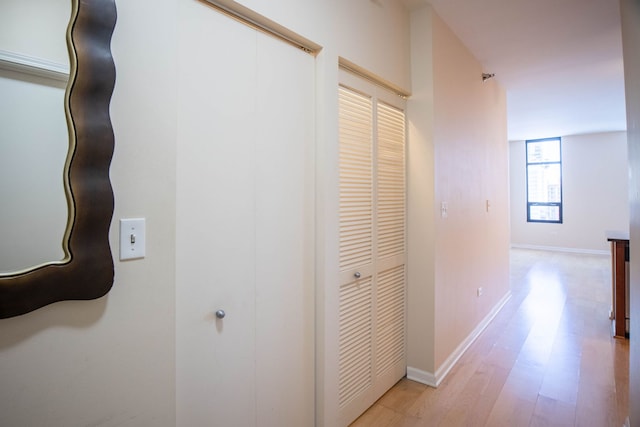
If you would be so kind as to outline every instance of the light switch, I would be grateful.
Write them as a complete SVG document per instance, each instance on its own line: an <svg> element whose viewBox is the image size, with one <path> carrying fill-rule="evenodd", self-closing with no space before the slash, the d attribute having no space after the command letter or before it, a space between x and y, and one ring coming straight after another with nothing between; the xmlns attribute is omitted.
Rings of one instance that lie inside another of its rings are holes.
<svg viewBox="0 0 640 427"><path fill-rule="evenodd" d="M120 260L143 258L145 257L146 234L145 231L145 218L134 218L130 219L120 219Z"/></svg>
<svg viewBox="0 0 640 427"><path fill-rule="evenodd" d="M441 217L443 218L447 218L448 216L448 206L447 202L442 202L441 205Z"/></svg>

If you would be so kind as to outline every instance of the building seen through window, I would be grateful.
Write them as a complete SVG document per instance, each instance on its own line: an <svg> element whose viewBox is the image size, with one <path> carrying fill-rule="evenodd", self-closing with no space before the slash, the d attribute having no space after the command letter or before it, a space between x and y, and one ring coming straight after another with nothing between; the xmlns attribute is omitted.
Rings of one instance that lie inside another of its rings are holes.
<svg viewBox="0 0 640 427"><path fill-rule="evenodd" d="M539 222L562 223L562 171L561 148L561 138L551 138L526 141L527 171L527 222Z"/></svg>

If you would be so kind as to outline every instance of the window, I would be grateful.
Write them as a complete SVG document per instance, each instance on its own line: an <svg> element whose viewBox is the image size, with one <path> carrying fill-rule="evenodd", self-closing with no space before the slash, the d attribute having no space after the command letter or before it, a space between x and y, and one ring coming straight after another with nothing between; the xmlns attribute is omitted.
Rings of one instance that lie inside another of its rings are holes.
<svg viewBox="0 0 640 427"><path fill-rule="evenodd" d="M561 149L561 138L551 138L526 141L527 171L527 222L562 223L562 172Z"/></svg>

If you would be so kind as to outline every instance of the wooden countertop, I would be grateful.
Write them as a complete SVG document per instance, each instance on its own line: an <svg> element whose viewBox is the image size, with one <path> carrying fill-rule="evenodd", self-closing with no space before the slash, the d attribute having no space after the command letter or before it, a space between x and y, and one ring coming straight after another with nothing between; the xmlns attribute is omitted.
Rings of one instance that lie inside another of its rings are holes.
<svg viewBox="0 0 640 427"><path fill-rule="evenodd" d="M613 230L606 230L605 233L606 239L609 241L624 241L628 242L629 240L629 232L627 231Z"/></svg>

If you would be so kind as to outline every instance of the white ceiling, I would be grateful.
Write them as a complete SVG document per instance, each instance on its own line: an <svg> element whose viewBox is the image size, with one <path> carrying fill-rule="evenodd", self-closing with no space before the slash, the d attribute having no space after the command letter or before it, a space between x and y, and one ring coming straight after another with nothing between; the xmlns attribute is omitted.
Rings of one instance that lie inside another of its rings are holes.
<svg viewBox="0 0 640 427"><path fill-rule="evenodd" d="M437 13L457 35L480 62L488 73L495 73L495 79L506 89L508 104L508 136L510 140L530 139L626 129L623 68L619 4L617 0L429 0Z"/></svg>

